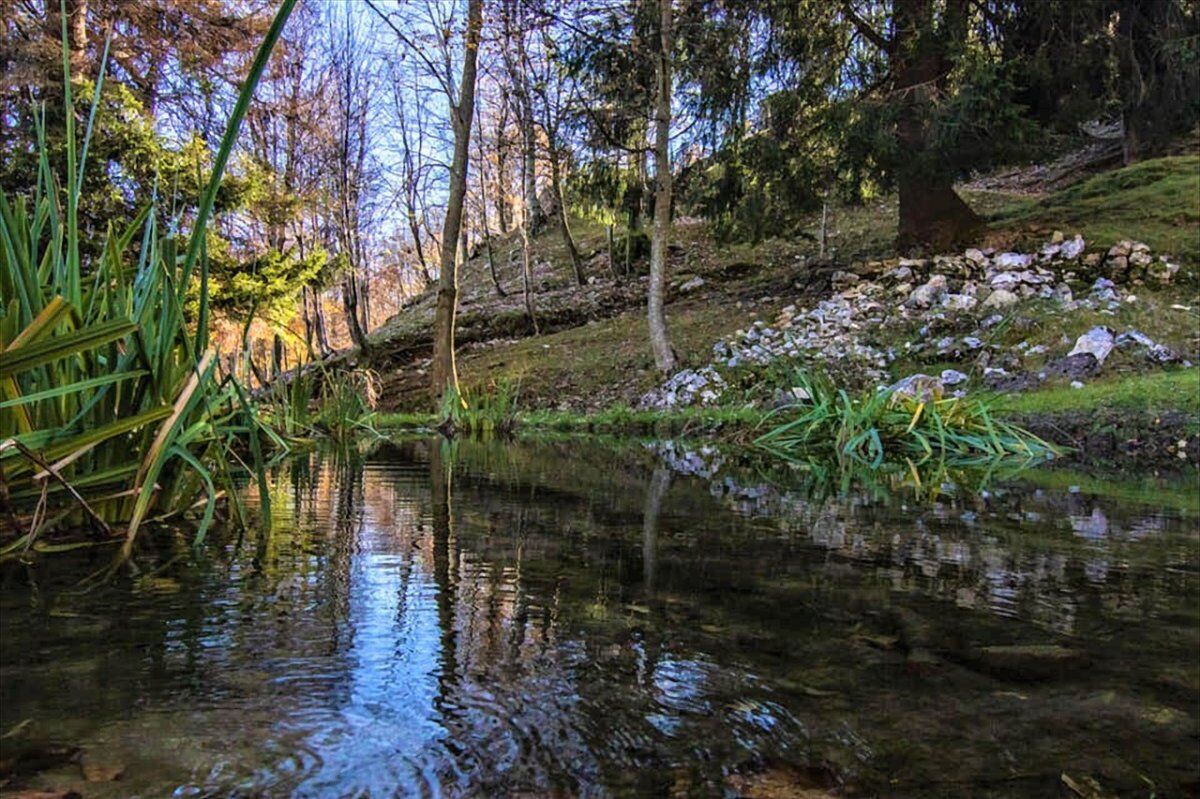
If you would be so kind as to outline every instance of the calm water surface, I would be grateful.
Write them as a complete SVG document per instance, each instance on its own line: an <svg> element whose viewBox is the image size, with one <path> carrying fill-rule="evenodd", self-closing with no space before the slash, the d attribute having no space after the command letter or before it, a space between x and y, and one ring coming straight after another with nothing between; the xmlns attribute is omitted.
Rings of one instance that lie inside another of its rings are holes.
<svg viewBox="0 0 1200 799"><path fill-rule="evenodd" d="M1098 796L1192 796L1200 784L1200 543L1195 475L1172 486L1093 483L1053 475L969 490L828 484L810 473L768 474L710 451L668 444L603 447L575 442L537 445L403 444L356 456L304 455L274 476L272 532L214 541L194 555L182 534L159 533L137 557L141 574L82 593L76 585L110 554L63 554L49 562L0 566L0 792L73 787L86 797L465 796L1070 796L1067 781Z"/></svg>

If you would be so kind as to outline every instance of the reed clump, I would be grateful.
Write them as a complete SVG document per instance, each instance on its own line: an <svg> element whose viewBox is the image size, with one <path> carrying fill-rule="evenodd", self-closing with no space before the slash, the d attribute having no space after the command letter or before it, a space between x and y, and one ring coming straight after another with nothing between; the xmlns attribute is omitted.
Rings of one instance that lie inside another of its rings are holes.
<svg viewBox="0 0 1200 799"><path fill-rule="evenodd" d="M888 459L937 458L964 461L1014 457L1041 459L1057 454L1055 447L1022 428L998 418L989 403L982 398L945 396L935 389L914 395L870 390L853 396L834 385L827 377L798 373L793 384L804 399L775 412L763 422L771 427L754 441L757 445L786 458L821 451L876 468Z"/></svg>
<svg viewBox="0 0 1200 799"><path fill-rule="evenodd" d="M0 522L0 556L63 548L40 538L47 529L93 527L98 541L122 542L122 555L128 556L138 532L148 521L189 516L195 526L195 541L202 540L223 498L235 517L242 518L234 477L247 469L264 479L266 453L286 445L259 416L241 384L221 371L209 345L208 266L204 232L242 117L295 0L285 0L260 48L215 157L212 178L193 215L191 236L183 240L174 232L182 220L168 217L156 198L147 198L141 213L125 228L110 223L97 255L81 258L78 212L95 109L103 83L107 47L81 141L77 136L63 13L63 52L66 153L65 173L55 175L46 143L44 117L38 116L40 160L36 185L0 196L0 462L0 504L7 506ZM186 312L188 293L199 289L199 311ZM270 513L264 489L263 513Z"/></svg>

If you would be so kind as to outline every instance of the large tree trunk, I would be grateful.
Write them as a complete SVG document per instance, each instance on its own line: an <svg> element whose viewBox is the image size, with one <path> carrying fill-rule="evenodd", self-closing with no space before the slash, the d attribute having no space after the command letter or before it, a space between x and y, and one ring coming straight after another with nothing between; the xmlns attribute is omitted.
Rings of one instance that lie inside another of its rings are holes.
<svg viewBox="0 0 1200 799"><path fill-rule="evenodd" d="M474 112L477 59L482 18L482 0L469 0L465 48L458 102L451 107L451 119L455 140L448 199L441 241L439 285L435 312L433 358L431 369L431 398L435 410L440 409L444 397L449 390L458 390L455 356L454 330L457 305L457 253L467 184L472 116Z"/></svg>
<svg viewBox="0 0 1200 799"><path fill-rule="evenodd" d="M666 373L674 370L676 359L668 337L663 309L667 254L671 220L672 178L669 148L671 113L671 60L673 48L673 25L672 0L660 0L660 48L657 71L658 80L655 115L655 142L654 149L656 194L651 242L650 269L648 295L648 323L650 340L656 366L660 372Z"/></svg>
<svg viewBox="0 0 1200 799"><path fill-rule="evenodd" d="M899 155L897 173L900 206L897 245L901 250L916 249L948 250L969 242L982 232L984 223L954 191L951 175L943 170L931 148L931 132L927 120L929 109L944 86L951 66L946 51L948 36L966 36L964 0L948 0L942 28L934 33L934 0L894 0L895 33L889 49L893 93L900 103L895 135Z"/></svg>

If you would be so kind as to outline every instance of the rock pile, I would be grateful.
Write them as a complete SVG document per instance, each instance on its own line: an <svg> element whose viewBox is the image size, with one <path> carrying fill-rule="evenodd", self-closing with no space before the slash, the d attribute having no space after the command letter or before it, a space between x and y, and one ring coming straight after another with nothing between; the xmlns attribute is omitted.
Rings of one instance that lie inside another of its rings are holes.
<svg viewBox="0 0 1200 799"><path fill-rule="evenodd" d="M889 384L888 368L900 355L932 350L940 356L973 357L990 385L1002 384L1008 376L1004 366L1013 366L1023 357L1041 354L1045 347L1018 347L1016 352L1000 353L995 345L985 345L985 331L999 323L1018 304L1034 300L1055 303L1062 311L1089 310L1111 315L1125 302L1136 300L1117 285L1170 284L1180 268L1165 257L1155 258L1144 243L1122 241L1104 253L1085 254L1086 243L1078 236L1068 239L1057 233L1048 243L1033 253L1000 252L990 249L967 249L963 254L856 263L830 275L833 294L805 310L794 304L784 307L770 325L760 320L713 346L711 363L697 369L684 369L641 398L640 408L664 408L717 403L728 386L728 370L780 361L814 364L851 384L883 386ZM1175 354L1134 330L1115 338L1110 330L1111 347L1138 346L1157 364L1176 360ZM969 335L933 338L934 330L956 320L974 328ZM943 388L962 385L968 379L963 373L950 369L939 378L927 378ZM1108 353L1099 354L1095 340L1070 354L1091 353L1099 367ZM922 323L914 341L910 333L916 323Z"/></svg>

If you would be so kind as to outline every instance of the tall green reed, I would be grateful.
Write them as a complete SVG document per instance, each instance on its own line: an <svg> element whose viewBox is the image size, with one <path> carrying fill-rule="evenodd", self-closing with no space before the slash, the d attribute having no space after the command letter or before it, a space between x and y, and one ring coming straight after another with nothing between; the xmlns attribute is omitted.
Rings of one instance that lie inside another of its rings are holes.
<svg viewBox="0 0 1200 799"><path fill-rule="evenodd" d="M218 369L218 358L209 350L208 265L203 236L227 163L255 89L296 0L283 0L252 64L216 154L212 176L198 206L185 250L152 196L132 223L122 228L110 222L100 253L86 261L80 257L78 212L82 182L108 55L107 42L81 147L78 154L64 10L62 17L66 169L61 177L52 170L43 114L37 114L39 162L36 184L14 194L0 193L0 452L0 484L17 537L0 548L0 555L38 549L41 531L89 521L107 535L115 523L124 527L121 555L127 557L144 522L197 512L195 542L202 541L222 497L228 498L231 516L245 518L233 481L239 467L258 474L264 516L271 511L263 483L265 452L285 443L261 421L242 386ZM185 299L195 280L199 284L200 305L195 319L185 313Z"/></svg>

